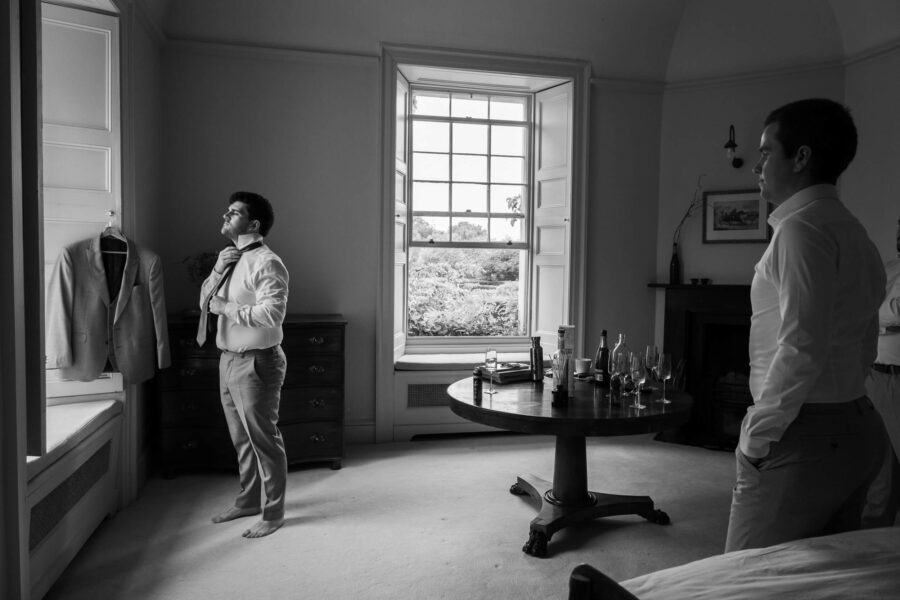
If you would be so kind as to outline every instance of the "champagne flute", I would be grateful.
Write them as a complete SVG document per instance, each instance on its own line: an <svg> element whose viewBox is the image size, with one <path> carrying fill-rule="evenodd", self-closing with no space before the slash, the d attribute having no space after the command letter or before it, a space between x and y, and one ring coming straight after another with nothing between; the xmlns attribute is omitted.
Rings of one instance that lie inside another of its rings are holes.
<svg viewBox="0 0 900 600"><path fill-rule="evenodd" d="M497 366L497 350L488 348L485 353L485 367L489 374L489 390L484 393L492 395L496 392L493 388L493 374L496 370Z"/></svg>
<svg viewBox="0 0 900 600"><path fill-rule="evenodd" d="M654 376L658 362L658 350L656 346L648 345L645 347L644 362L647 373L647 379L651 380Z"/></svg>
<svg viewBox="0 0 900 600"><path fill-rule="evenodd" d="M659 361L657 367L657 376L663 381L663 394L660 400L663 404L668 404L672 402L666 398L666 381L672 378L672 366L671 355L663 352L659 357Z"/></svg>
<svg viewBox="0 0 900 600"><path fill-rule="evenodd" d="M647 376L645 361L643 356L639 353L632 353L630 359L630 372L634 386L634 393L633 408L640 410L647 407L641 403L640 396L642 387L646 380Z"/></svg>

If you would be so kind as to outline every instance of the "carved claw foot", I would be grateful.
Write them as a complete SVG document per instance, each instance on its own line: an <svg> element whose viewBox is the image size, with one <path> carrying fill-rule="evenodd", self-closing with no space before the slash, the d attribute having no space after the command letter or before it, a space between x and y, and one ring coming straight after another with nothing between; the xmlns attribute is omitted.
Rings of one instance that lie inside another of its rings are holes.
<svg viewBox="0 0 900 600"><path fill-rule="evenodd" d="M510 486L509 492L514 495L527 495L527 491L521 487L518 483L515 483Z"/></svg>
<svg viewBox="0 0 900 600"><path fill-rule="evenodd" d="M644 518L653 523L661 525L667 525L671 523L669 516L664 511L656 509L642 514Z"/></svg>
<svg viewBox="0 0 900 600"><path fill-rule="evenodd" d="M547 546L549 541L549 537L542 533L534 531L530 531L529 538L521 550L527 554L533 556L542 558L547 556Z"/></svg>

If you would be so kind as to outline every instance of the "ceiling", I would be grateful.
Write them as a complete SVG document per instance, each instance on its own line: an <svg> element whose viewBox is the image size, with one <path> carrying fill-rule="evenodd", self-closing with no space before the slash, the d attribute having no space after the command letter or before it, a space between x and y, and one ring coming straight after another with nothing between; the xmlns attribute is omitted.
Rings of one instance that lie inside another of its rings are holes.
<svg viewBox="0 0 900 600"><path fill-rule="evenodd" d="M900 0L378 0L138 0L169 38L370 55L379 55L381 42L491 51L532 54L590 60L595 76L655 82L680 82L851 60L900 45Z"/></svg>

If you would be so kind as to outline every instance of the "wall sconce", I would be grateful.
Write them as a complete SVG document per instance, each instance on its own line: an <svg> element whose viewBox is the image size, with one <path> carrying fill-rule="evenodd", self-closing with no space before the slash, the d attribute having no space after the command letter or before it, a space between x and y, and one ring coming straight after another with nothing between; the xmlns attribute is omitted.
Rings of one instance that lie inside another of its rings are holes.
<svg viewBox="0 0 900 600"><path fill-rule="evenodd" d="M743 159L735 156L737 145L735 141L735 130L733 125L730 125L729 130L729 139L724 145L727 160L730 162L733 168L740 168L743 164Z"/></svg>

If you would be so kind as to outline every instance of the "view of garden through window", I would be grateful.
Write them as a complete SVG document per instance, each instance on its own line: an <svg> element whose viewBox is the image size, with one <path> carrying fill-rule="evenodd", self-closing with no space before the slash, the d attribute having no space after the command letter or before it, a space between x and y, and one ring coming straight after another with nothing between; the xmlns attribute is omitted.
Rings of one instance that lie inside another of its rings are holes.
<svg viewBox="0 0 900 600"><path fill-rule="evenodd" d="M411 109L411 218L408 270L408 336L520 336L526 332L524 276L528 273L528 241L530 104L528 97L413 88Z"/></svg>

